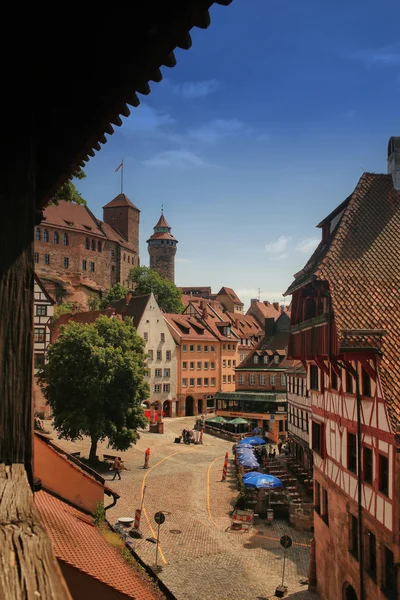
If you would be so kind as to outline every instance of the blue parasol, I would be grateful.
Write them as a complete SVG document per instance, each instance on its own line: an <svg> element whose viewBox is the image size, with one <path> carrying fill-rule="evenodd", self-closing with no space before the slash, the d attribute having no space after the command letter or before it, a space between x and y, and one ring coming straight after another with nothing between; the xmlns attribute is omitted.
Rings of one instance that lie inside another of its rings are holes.
<svg viewBox="0 0 400 600"><path fill-rule="evenodd" d="M236 447L236 451L240 449L249 448L253 448L253 446L252 445L247 443L239 442Z"/></svg>
<svg viewBox="0 0 400 600"><path fill-rule="evenodd" d="M242 443L243 442L247 444L250 444L251 446L264 445L266 444L266 441L263 439L259 437L250 437L246 438L243 438L238 444L239 447Z"/></svg>
<svg viewBox="0 0 400 600"><path fill-rule="evenodd" d="M258 462L254 457L255 456L247 455L243 455L238 458L238 461L243 467L248 468L257 468L260 466Z"/></svg>
<svg viewBox="0 0 400 600"><path fill-rule="evenodd" d="M283 485L280 479L268 474L264 474L256 472L248 473L243 475L243 482L246 487L254 488L261 489L259 488L273 489L278 488L283 486Z"/></svg>

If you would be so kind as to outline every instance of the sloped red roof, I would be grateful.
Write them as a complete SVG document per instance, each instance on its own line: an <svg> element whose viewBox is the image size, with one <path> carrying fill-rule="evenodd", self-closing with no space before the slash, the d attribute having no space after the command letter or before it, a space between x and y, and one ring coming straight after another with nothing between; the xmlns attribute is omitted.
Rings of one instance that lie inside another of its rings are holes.
<svg viewBox="0 0 400 600"><path fill-rule="evenodd" d="M103 205L103 210L104 208L121 207L128 206L135 209L136 211L140 212L140 211L128 198L124 193L120 193L112 200L104 206Z"/></svg>
<svg viewBox="0 0 400 600"><path fill-rule="evenodd" d="M59 337L60 331L61 326L68 324L70 322L85 324L92 324L96 321L98 317L103 316L120 318L120 316L116 314L115 308L109 308L100 310L71 313L66 313L61 315L56 321L53 328L52 333L52 343Z"/></svg>
<svg viewBox="0 0 400 600"><path fill-rule="evenodd" d="M247 312L248 315L252 307L257 308L265 318L271 318L278 319L281 313L275 308L273 304L267 301L256 301L251 304Z"/></svg>
<svg viewBox="0 0 400 600"><path fill-rule="evenodd" d="M192 340L199 341L203 340L212 342L212 341L216 342L216 337L199 322L197 326L196 320L188 315L176 314L164 314L164 318L166 319L168 325L174 329L174 331L178 333L182 340Z"/></svg>
<svg viewBox="0 0 400 600"><path fill-rule="evenodd" d="M177 241L176 239L171 233L167 232L156 232L152 234L147 242L150 240L159 239L164 239L168 240Z"/></svg>
<svg viewBox="0 0 400 600"><path fill-rule="evenodd" d="M217 297L222 295L226 295L227 296L236 304L243 306L243 304L237 295L232 288L224 287L223 286L219 292L218 291Z"/></svg>
<svg viewBox="0 0 400 600"><path fill-rule="evenodd" d="M155 224L155 228L160 227L166 227L170 229L171 229L170 225L167 222L164 216L163 211L156 225Z"/></svg>
<svg viewBox="0 0 400 600"><path fill-rule="evenodd" d="M57 205L49 205L45 208L42 226L50 225L64 229L71 230L77 230L94 236L105 237L98 224L97 220L91 212L86 206L61 200Z"/></svg>
<svg viewBox="0 0 400 600"><path fill-rule="evenodd" d="M394 429L400 422L400 337L399 333L400 315L399 291L400 287L400 192L394 189L391 175L383 175L364 173L345 207L344 213L330 245L314 272L317 279L328 281L332 301L335 324L341 346L349 346L353 340L346 337L342 330L351 329L384 329L387 333L382 338L371 340L357 340L356 343L371 344L378 347L382 353L382 358L378 359L383 387L389 415Z"/></svg>
<svg viewBox="0 0 400 600"><path fill-rule="evenodd" d="M114 589L136 600L152 600L157 597L146 584L121 556L117 549L107 542L100 531L93 523L93 518L44 491L40 491L34 494L35 503L53 546L56 557Z"/></svg>
<svg viewBox="0 0 400 600"><path fill-rule="evenodd" d="M253 315L246 314L246 315L241 314L237 313L228 312L224 314L226 314L230 319L240 334L242 338L245 338L253 336L257 337L264 334L264 330Z"/></svg>
<svg viewBox="0 0 400 600"><path fill-rule="evenodd" d="M99 222L100 226L108 240L115 242L130 251L136 253L136 249L134 246L124 239L122 235L115 229L111 226L101 221Z"/></svg>

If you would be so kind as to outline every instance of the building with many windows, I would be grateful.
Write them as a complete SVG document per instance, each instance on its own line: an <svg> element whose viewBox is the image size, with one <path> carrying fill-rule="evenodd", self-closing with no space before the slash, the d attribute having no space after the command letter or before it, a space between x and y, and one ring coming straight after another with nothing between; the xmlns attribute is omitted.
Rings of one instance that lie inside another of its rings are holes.
<svg viewBox="0 0 400 600"><path fill-rule="evenodd" d="M71 202L61 201L56 205L50 205L45 208L42 223L35 228L34 258L35 264L35 271L40 277L44 285L57 302L72 301L85 308L89 295L100 295L115 284L119 282L129 287L128 278L129 272L132 267L139 265L139 221L140 211L124 194L120 194L103 207L103 222L96 218L88 207Z"/></svg>
<svg viewBox="0 0 400 600"><path fill-rule="evenodd" d="M46 353L51 340L51 330L54 311L54 301L48 293L36 273L34 279L34 362L33 367L34 371L33 392L33 401L34 411L43 417L47 417L50 413L49 408L47 405L40 388L36 381L36 375L46 362Z"/></svg>
<svg viewBox="0 0 400 600"><path fill-rule="evenodd" d="M400 371L399 365L400 347L399 325L400 321L400 138L390 138L388 150L389 175L363 173L353 193L319 224L322 231L321 242L305 266L296 276L287 293L292 294L292 316L289 355L307 364L307 383L311 404L311 444L314 462L314 477L316 585L322 599L398 599L400 592Z"/></svg>
<svg viewBox="0 0 400 600"><path fill-rule="evenodd" d="M311 409L310 395L307 386L307 372L302 363L299 361L287 371L288 426L288 438L290 455L296 458L300 463L304 464L305 468L311 471L313 463L312 452L309 442L310 435Z"/></svg>
<svg viewBox="0 0 400 600"><path fill-rule="evenodd" d="M150 398L145 401L150 412L146 411L146 416L156 417L162 411L165 417L173 417L180 414L178 405L177 386L178 350L174 339L164 318L164 314L160 309L153 293L141 296L134 296L130 294L125 298L112 303L112 307L120 315L131 319L138 333L144 340L147 356L148 374L147 378L150 388Z"/></svg>

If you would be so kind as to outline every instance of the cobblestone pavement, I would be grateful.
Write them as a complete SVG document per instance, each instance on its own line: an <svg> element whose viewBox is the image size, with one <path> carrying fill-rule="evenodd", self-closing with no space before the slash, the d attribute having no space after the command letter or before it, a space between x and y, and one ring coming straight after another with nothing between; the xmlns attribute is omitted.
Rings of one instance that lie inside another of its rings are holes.
<svg viewBox="0 0 400 600"><path fill-rule="evenodd" d="M294 531L286 521L277 521L270 527L257 518L250 533L229 532L230 520L229 514L237 491L230 443L204 434L204 445L174 445L174 439L184 427L193 427L194 418L165 419L165 435L160 435L143 432L137 445L121 455L128 470L122 472L122 481L106 482L122 496L116 506L107 512L107 518L113 524L121 516L134 516L135 509L140 507L143 489L146 485L141 526L143 538L134 540L133 547L142 559L151 566L155 565L156 545L147 538L155 538L158 530L153 515L161 509L166 515L166 521L160 528L160 549L157 560L161 568L159 576L178 600L267 600L274 597L274 592L282 577L282 549L279 543L280 536L286 533L292 537L293 545L288 551L285 579L288 590L287 598L294 600L315 600L317 596L309 592L301 581L307 577L308 569L310 534ZM73 443L62 440L58 442L66 451L81 451L82 455L88 455L89 441L86 439ZM229 451L229 465L227 481L220 482L225 453ZM150 469L143 470L144 452L147 447L151 448ZM99 444L99 452L114 453L103 444Z"/></svg>

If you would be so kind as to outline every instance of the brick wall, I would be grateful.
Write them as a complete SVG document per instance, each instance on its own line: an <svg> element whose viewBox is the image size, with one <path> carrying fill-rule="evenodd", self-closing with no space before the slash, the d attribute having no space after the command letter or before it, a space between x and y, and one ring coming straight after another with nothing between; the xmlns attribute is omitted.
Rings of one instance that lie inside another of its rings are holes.
<svg viewBox="0 0 400 600"><path fill-rule="evenodd" d="M104 207L103 212L103 221L120 232L125 239L131 244L132 244L138 256L139 252L139 232L140 212L136 209L130 206L117 206L113 207Z"/></svg>

